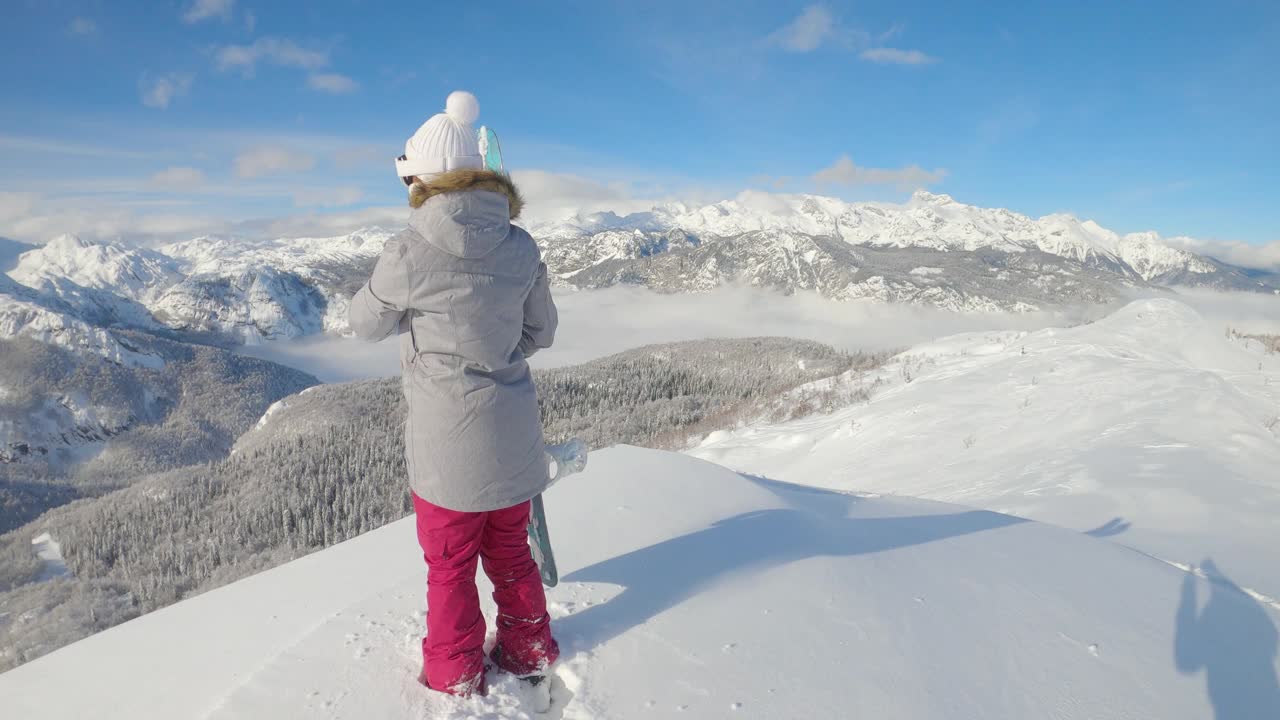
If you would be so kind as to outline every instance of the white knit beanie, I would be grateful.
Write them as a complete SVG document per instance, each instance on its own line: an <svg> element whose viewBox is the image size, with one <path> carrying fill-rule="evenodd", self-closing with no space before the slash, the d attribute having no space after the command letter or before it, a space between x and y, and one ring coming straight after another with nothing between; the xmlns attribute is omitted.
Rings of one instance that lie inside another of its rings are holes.
<svg viewBox="0 0 1280 720"><path fill-rule="evenodd" d="M406 141L404 156L396 161L397 174L403 179L413 176L427 176L463 168L481 169L484 165L476 133L472 126L479 114L479 105L475 95L465 91L455 91L448 96L445 111L432 116Z"/></svg>

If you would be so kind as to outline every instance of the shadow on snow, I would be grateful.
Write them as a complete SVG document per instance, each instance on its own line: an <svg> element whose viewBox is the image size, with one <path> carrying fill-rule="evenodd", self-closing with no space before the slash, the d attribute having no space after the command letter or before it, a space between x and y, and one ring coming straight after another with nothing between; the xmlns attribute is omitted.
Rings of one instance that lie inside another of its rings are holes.
<svg viewBox="0 0 1280 720"><path fill-rule="evenodd" d="M849 509L860 500L856 496L743 475L746 479L782 498L790 507L749 512L722 520L709 527L621 555L571 573L565 581L611 583L625 588L616 598L558 621L558 633L588 649L604 643L695 596L705 588L742 573L776 567L807 558L852 556L888 551L1023 523L1021 518L985 511L897 517L850 518ZM1176 670L1186 675L1203 671L1216 720L1280 720L1280 682L1276 674L1278 634L1270 612L1206 559L1201 568L1209 582L1210 592L1205 608L1199 609L1196 579L1189 572L1184 580L1176 620L1174 650ZM1117 518L1086 534L1109 538L1129 530L1129 522Z"/></svg>
<svg viewBox="0 0 1280 720"><path fill-rule="evenodd" d="M1196 579L1189 572L1183 581L1179 606L1176 614L1175 663L1178 671L1188 675L1203 671L1206 677L1208 697L1217 720L1280 720L1280 683L1276 677L1277 631L1269 611L1222 573L1211 559L1206 559L1200 567L1211 585L1206 607L1199 609Z"/></svg>
<svg viewBox="0 0 1280 720"><path fill-rule="evenodd" d="M742 476L778 496L792 507L749 512L722 520L709 527L621 555L571 573L564 581L611 583L626 588L614 599L557 621L557 634L587 649L598 646L694 596L706 588L738 574L770 568L813 557L844 557L887 551L1022 523L1023 519L988 511L969 511L946 514L895 517L849 518L849 508L860 500L854 495L795 486L746 475Z"/></svg>

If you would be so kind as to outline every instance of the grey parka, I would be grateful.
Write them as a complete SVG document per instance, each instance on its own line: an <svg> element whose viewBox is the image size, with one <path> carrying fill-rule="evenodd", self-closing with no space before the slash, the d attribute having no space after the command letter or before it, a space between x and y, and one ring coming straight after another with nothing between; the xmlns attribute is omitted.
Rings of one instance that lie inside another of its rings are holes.
<svg viewBox="0 0 1280 720"><path fill-rule="evenodd" d="M441 175L425 188L416 188L408 228L388 241L368 283L351 300L349 323L357 337L376 342L399 330L401 341L402 385L409 406L404 442L411 488L421 499L452 510L468 512L498 510L527 500L544 490L549 481L536 393L526 358L553 343L558 315L550 293L546 267L530 234L510 223L521 207L519 196L508 177L485 171L463 170Z"/></svg>

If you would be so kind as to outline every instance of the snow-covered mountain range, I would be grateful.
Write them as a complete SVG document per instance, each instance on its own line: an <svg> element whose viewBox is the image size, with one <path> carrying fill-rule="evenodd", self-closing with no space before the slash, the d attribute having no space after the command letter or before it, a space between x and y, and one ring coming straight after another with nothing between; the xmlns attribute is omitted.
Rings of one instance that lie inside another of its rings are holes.
<svg viewBox="0 0 1280 720"><path fill-rule="evenodd" d="M265 242L205 237L153 249L131 247L117 243L93 243L66 234L21 255L8 275L0 275L0 337L27 336L71 348L85 348L128 365L153 367L156 360L134 354L111 329L129 328L181 339L194 339L221 344L237 344L346 331L346 307L359 279L366 277L390 232L374 229L333 238L292 238Z"/></svg>
<svg viewBox="0 0 1280 720"><path fill-rule="evenodd" d="M919 191L906 204L852 203L826 197L747 192L732 200L697 208L674 203L624 217L601 212L534 226L533 233L544 240L548 261L563 282L580 287L593 287L635 281L668 290L702 290L733 278L786 291L813 290L837 299L863 298L926 303L957 310L1018 310L1113 299L1126 289L1148 286L1185 286L1274 292L1280 289L1280 276L1251 273L1165 243L1155 232L1123 235L1063 213L1035 219L1004 209L987 209L959 203L949 196Z"/></svg>
<svg viewBox="0 0 1280 720"><path fill-rule="evenodd" d="M1120 234L1064 214L1034 219L1006 210L960 204L948 196L918 192L906 204L852 203L819 196L751 193L700 208L671 203L639 214L597 213L531 226L558 284L585 289L630 282L669 292L705 291L730 282L742 282L786 292L813 291L834 299L921 303L949 309L1021 311L1116 300L1137 289L1191 287L1280 292L1280 274L1245 270L1177 248L1152 233ZM0 337L28 335L71 347L87 347L125 363L144 363L106 329L125 327L173 336L236 344L345 331L349 297L366 277L392 230L372 228L337 237L260 240L205 236L152 249L85 241L67 234L19 255L0 283Z"/></svg>

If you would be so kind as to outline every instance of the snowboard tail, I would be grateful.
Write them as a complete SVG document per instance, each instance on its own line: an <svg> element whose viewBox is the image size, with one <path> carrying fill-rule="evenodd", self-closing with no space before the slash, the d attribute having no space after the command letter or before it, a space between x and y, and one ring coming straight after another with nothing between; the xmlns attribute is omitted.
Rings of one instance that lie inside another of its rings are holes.
<svg viewBox="0 0 1280 720"><path fill-rule="evenodd" d="M528 529L529 541L534 559L538 566L543 583L548 587L555 587L558 583L558 573L548 530L543 495L540 494L533 498ZM566 476L581 471L586 465L588 451L584 441L575 438L563 444L546 447L549 463L554 463L555 471L548 487Z"/></svg>
<svg viewBox="0 0 1280 720"><path fill-rule="evenodd" d="M533 498L532 503L530 522L528 528L530 543L534 559L538 566L543 584L549 587L555 587L558 583L558 573L547 527L543 496L539 494Z"/></svg>

